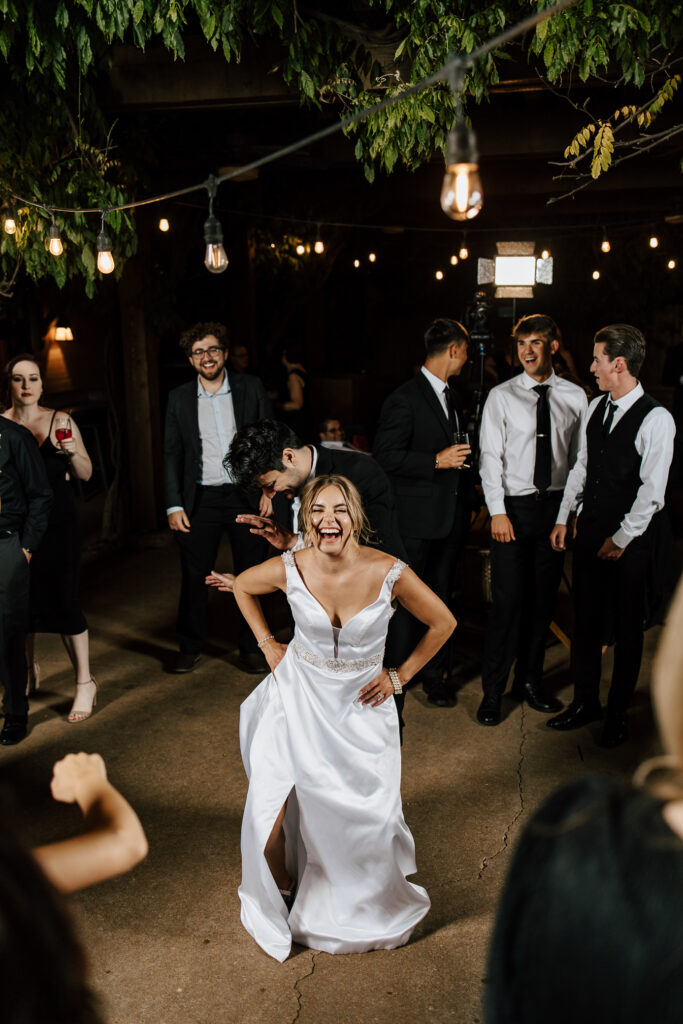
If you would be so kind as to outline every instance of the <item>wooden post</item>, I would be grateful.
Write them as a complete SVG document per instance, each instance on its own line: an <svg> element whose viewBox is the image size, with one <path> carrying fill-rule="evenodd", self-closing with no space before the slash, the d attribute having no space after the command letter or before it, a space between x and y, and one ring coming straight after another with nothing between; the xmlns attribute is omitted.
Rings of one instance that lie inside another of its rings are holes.
<svg viewBox="0 0 683 1024"><path fill-rule="evenodd" d="M155 488L155 466L159 461L153 439L159 434L153 423L158 420L158 408L152 408L152 395L157 389L150 386L157 367L151 367L146 335L142 297L143 268L137 256L127 261L119 286L126 425L125 438L127 457L130 498L130 526L133 531L153 530L157 523L157 504Z"/></svg>

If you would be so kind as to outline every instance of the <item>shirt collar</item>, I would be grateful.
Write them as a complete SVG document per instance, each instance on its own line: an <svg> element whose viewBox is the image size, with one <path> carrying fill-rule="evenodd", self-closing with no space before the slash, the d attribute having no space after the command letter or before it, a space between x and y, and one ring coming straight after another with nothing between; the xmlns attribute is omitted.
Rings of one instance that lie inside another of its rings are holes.
<svg viewBox="0 0 683 1024"><path fill-rule="evenodd" d="M226 394L230 393L227 370L226 372L225 370L223 383L216 393L207 392L201 381L201 377L197 375L197 396L200 398L211 398L215 395Z"/></svg>
<svg viewBox="0 0 683 1024"><path fill-rule="evenodd" d="M617 400L612 400L610 396L608 396L608 405L610 401L623 412L625 412L645 393L641 383L638 382L635 388Z"/></svg>
<svg viewBox="0 0 683 1024"><path fill-rule="evenodd" d="M430 371L423 365L421 371L427 379L434 390L437 391L439 395L443 395L444 389L448 387L447 383Z"/></svg>
<svg viewBox="0 0 683 1024"><path fill-rule="evenodd" d="M531 390L539 385L539 382L535 381L533 378L523 371L522 374L518 374L517 378L521 386L526 390ZM552 370L550 375L546 380L542 382L542 386L556 386L558 378Z"/></svg>
<svg viewBox="0 0 683 1024"><path fill-rule="evenodd" d="M318 459L318 449L314 446L308 446L312 453L312 461L311 470L309 474L308 480L313 479L316 475L316 471Z"/></svg>

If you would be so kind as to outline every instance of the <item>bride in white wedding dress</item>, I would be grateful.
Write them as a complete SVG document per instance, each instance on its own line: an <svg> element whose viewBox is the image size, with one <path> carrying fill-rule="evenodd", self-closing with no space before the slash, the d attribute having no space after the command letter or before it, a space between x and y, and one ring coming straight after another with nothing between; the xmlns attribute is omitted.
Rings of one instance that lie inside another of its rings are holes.
<svg viewBox="0 0 683 1024"><path fill-rule="evenodd" d="M393 948L403 944L431 906L426 891L405 878L416 870L413 838L403 818L400 791L401 766L398 719L393 695L420 670L448 638L456 623L446 606L400 560L360 543L368 534L358 490L344 477L330 476L311 480L302 496L300 517L308 547L269 560L238 575L234 595L272 670L241 706L240 743L249 785L242 826L241 922L265 952L282 962L290 953L292 941L334 954ZM395 598L428 627L413 653L396 669L382 668L385 638ZM286 593L296 627L289 646L274 641L257 598L278 589Z"/></svg>

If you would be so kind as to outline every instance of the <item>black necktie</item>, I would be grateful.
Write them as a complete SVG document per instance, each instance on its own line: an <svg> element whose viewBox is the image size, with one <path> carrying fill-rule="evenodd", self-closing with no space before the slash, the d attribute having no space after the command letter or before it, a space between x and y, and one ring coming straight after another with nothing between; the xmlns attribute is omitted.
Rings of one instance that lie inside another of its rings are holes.
<svg viewBox="0 0 683 1024"><path fill-rule="evenodd" d="M547 491L551 482L552 461L551 456L551 425L548 398L548 385L536 385L533 389L538 395L536 415L537 420L536 431L536 449L533 481L534 485L539 492Z"/></svg>
<svg viewBox="0 0 683 1024"><path fill-rule="evenodd" d="M607 411L602 427L603 436L606 437L609 435L613 419L616 409L616 404L609 399L608 399L606 404L607 406Z"/></svg>
<svg viewBox="0 0 683 1024"><path fill-rule="evenodd" d="M448 411L448 416L449 428L452 434L458 430L458 425L457 416L453 402L450 388L447 385L444 389L443 395L444 394L446 402L446 407Z"/></svg>

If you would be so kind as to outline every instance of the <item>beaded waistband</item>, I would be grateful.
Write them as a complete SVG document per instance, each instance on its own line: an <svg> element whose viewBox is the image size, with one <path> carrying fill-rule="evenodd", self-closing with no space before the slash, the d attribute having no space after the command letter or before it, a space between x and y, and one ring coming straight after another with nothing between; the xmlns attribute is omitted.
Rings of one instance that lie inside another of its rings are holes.
<svg viewBox="0 0 683 1024"><path fill-rule="evenodd" d="M342 673L358 671L377 666L381 666L383 658L383 651L368 658L351 660L324 658L310 651L297 640L292 640L290 644L298 658L321 669L335 673Z"/></svg>

